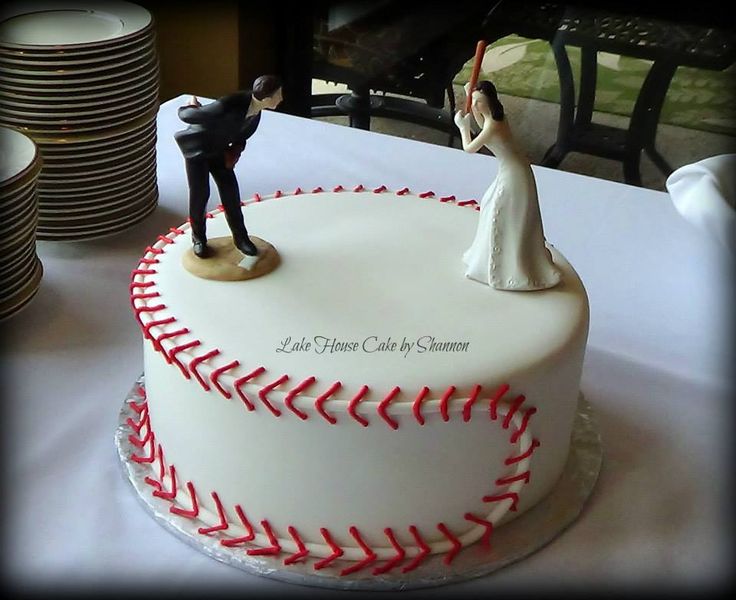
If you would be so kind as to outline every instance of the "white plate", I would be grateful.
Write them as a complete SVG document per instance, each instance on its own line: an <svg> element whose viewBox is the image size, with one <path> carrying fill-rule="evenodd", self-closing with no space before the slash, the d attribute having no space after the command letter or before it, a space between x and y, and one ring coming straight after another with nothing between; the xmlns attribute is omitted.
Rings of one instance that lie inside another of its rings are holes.
<svg viewBox="0 0 736 600"><path fill-rule="evenodd" d="M0 196L0 219L4 218L3 215L8 208L16 203L21 201L34 193L37 182L36 178L32 178L17 187L8 188L6 194L6 190L3 190L2 196Z"/></svg>
<svg viewBox="0 0 736 600"><path fill-rule="evenodd" d="M117 210L136 201L153 190L157 185L157 178L149 178L142 184L99 199L93 202L39 202L39 212L45 220L50 220L62 218L81 218L93 215L96 211L105 210Z"/></svg>
<svg viewBox="0 0 736 600"><path fill-rule="evenodd" d="M27 73L23 76L13 75L7 75L0 71L0 85L9 90L34 90L40 87L48 89L95 89L100 86L107 87L119 85L121 81L140 79L157 66L157 55L154 51L127 63L121 68L107 68L85 74L72 72L63 74L56 78L42 77Z"/></svg>
<svg viewBox="0 0 736 600"><path fill-rule="evenodd" d="M118 189L134 187L135 183L140 181L144 178L149 176L156 171L156 165L154 160L149 165L143 168L138 171L124 177L115 177L102 183L94 182L81 186L76 185L72 186L65 184L51 184L47 185L40 181L38 190L39 196L39 201L45 202L48 197L61 201L67 199L72 200L84 195L93 195L97 197L116 192Z"/></svg>
<svg viewBox="0 0 736 600"><path fill-rule="evenodd" d="M122 164L98 173L89 170L79 171L70 168L61 173L57 172L47 174L43 170L39 177L39 185L46 187L54 185L64 186L69 185L74 186L88 182L103 185L109 182L118 181L136 172L140 173L145 168L155 163L156 151L155 147L152 147Z"/></svg>
<svg viewBox="0 0 736 600"><path fill-rule="evenodd" d="M11 85L0 83L0 97L36 104L50 103L55 104L86 102L92 102L96 103L112 96L126 94L142 87L156 85L159 78L159 70L158 67L151 69L143 75L137 74L129 78L125 78L108 85L79 86L50 88L33 87L20 89Z"/></svg>
<svg viewBox="0 0 736 600"><path fill-rule="evenodd" d="M114 116L107 118L70 120L60 119L47 125L35 124L28 126L26 120L0 114L0 125L10 125L31 136L35 139L54 138L62 136L71 139L78 135L89 136L94 132L96 137L105 137L107 133L111 133L120 127L120 124L145 116L153 110L158 109L158 101L153 105L140 107L136 106L125 110L121 110Z"/></svg>
<svg viewBox="0 0 736 600"><path fill-rule="evenodd" d="M11 117L22 118L28 118L28 125L38 122L43 123L51 120L72 119L82 119L95 116L103 117L119 110L120 106L151 107L153 103L158 101L159 91L155 85L140 94L118 102L110 106L99 106L95 109L81 110L73 108L65 110L51 109L42 107L36 110L20 109L13 108L4 103L0 108L0 114L6 114Z"/></svg>
<svg viewBox="0 0 736 600"><path fill-rule="evenodd" d="M39 192L39 205L43 210L59 208L79 207L80 209L112 203L129 196L137 191L157 181L157 176L155 168L148 168L145 174L141 173L138 177L132 177L125 181L120 181L112 188L100 190L94 189L88 192L76 192L69 194L60 194L52 190L45 192Z"/></svg>
<svg viewBox="0 0 736 600"><path fill-rule="evenodd" d="M6 4L0 12L0 44L20 49L58 47L72 48L77 47L93 47L114 43L141 32L152 24L151 14L145 9L137 5L124 2L43 2L38 2L18 2Z"/></svg>
<svg viewBox="0 0 736 600"><path fill-rule="evenodd" d="M0 306L0 321L4 321L12 317L26 307L38 292L43 273L43 269L40 260L38 263L37 272L33 274L31 281L28 282L28 286L17 293L14 297L3 302Z"/></svg>
<svg viewBox="0 0 736 600"><path fill-rule="evenodd" d="M30 137L14 129L0 126L0 187L6 188L15 180L19 179L23 174L32 168L38 157L38 148Z"/></svg>
<svg viewBox="0 0 736 600"><path fill-rule="evenodd" d="M35 237L32 236L23 243L13 249L3 253L2 260L0 260L0 277L3 277L9 271L13 270L17 263L25 262L26 260L30 260L30 256L36 252Z"/></svg>
<svg viewBox="0 0 736 600"><path fill-rule="evenodd" d="M88 157L73 156L67 159L60 160L54 157L46 157L43 168L45 174L52 177L59 173L63 173L72 170L80 171L86 169L96 173L111 169L130 161L134 157L147 151L156 146L156 132L151 132L148 136L137 138L125 145L120 145L105 153L92 154Z"/></svg>
<svg viewBox="0 0 736 600"><path fill-rule="evenodd" d="M141 190L135 195L126 197L122 202L115 206L104 205L89 208L87 212L70 212L55 211L49 214L42 210L39 218L39 227L45 228L54 227L62 227L67 228L81 225L86 226L114 221L134 213L150 203L152 196L155 192L155 185L145 190Z"/></svg>
<svg viewBox="0 0 736 600"><path fill-rule="evenodd" d="M71 139L59 138L53 139L37 137L34 140L40 149L41 155L45 160L68 159L73 159L78 156L87 155L95 156L99 152L111 151L109 147L131 143L135 138L156 130L157 123L153 110L147 118L138 119L117 131L103 137L93 136L77 139Z"/></svg>
<svg viewBox="0 0 736 600"><path fill-rule="evenodd" d="M0 291L0 305L3 305L19 296L28 286L36 278L40 262L37 256L33 258L25 264L18 267L18 271L13 273L12 279L12 283L10 283Z"/></svg>
<svg viewBox="0 0 736 600"><path fill-rule="evenodd" d="M107 107L108 111L111 105L115 106L122 103L130 102L147 94L151 88L158 86L158 74L152 74L149 79L137 80L130 85L122 87L118 90L110 90L95 94L85 94L78 97L66 95L25 95L7 92L0 89L0 101L3 107L15 110L46 111L71 111Z"/></svg>
<svg viewBox="0 0 736 600"><path fill-rule="evenodd" d="M133 215L129 215L118 222L112 223L105 226L95 226L89 229L78 229L71 231L53 231L37 230L37 239L42 240L65 241L84 241L108 236L125 230L140 222L153 212L158 207L157 194L148 207Z"/></svg>
<svg viewBox="0 0 736 600"><path fill-rule="evenodd" d="M61 82L77 78L86 78L97 75L106 75L116 73L133 65L143 63L155 54L155 46L142 46L140 51L121 57L90 64L48 66L39 68L2 64L0 68L3 77L16 77L46 83L55 80Z"/></svg>
<svg viewBox="0 0 736 600"><path fill-rule="evenodd" d="M0 209L0 231L10 226L15 224L16 220L28 210L36 205L38 200L35 186L22 195L16 196L9 199L4 199Z"/></svg>
<svg viewBox="0 0 736 600"><path fill-rule="evenodd" d="M54 54L50 56L38 56L24 52L16 54L9 54L0 48L0 65L4 67L32 70L44 70L60 68L82 68L86 65L92 66L96 64L124 58L130 55L140 53L143 48L151 48L155 46L156 39L153 29L148 36L141 38L126 46L120 47L115 47L92 54L86 54L78 55L66 52Z"/></svg>

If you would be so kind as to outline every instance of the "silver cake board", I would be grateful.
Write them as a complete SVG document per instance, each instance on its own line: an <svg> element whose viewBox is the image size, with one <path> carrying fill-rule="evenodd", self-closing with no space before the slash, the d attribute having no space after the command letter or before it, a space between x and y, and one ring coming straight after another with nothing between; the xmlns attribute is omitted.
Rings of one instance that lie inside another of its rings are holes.
<svg viewBox="0 0 736 600"><path fill-rule="evenodd" d="M282 564L283 557L249 556L242 548L221 546L219 537L202 535L197 532L204 522L171 514L169 501L153 496L151 487L143 479L150 474L150 466L137 463L129 458L138 449L128 440L132 430L127 423L129 417L135 420L138 415L130 403L140 404L144 399L144 377L140 376L124 401L115 435L115 441L124 475L145 508L157 522L181 540L201 552L217 560L250 573L295 584L350 590L399 590L431 587L464 581L487 575L503 567L520 560L545 546L575 521L580 514L596 483L602 463L602 447L599 429L592 408L581 393L579 397L571 440L571 449L563 472L553 490L539 503L512 521L494 530L490 548L475 544L459 552L449 566L444 564L442 554L429 557L417 568L405 574L398 568L375 577L368 568L346 576L338 575L345 563L335 562L336 566L315 571L310 562L295 563L287 567Z"/></svg>

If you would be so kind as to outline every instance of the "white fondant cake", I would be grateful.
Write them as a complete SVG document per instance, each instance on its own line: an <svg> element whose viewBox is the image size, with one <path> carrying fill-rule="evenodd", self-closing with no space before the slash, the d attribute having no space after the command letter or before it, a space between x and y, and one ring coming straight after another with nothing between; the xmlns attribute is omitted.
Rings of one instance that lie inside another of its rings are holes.
<svg viewBox="0 0 736 600"><path fill-rule="evenodd" d="M494 528L534 506L554 487L567 458L588 328L588 304L583 284L562 254L550 248L563 283L551 289L532 292L499 291L464 277L461 256L474 234L478 216L474 203L383 189L359 191L281 193L247 202L244 214L250 231L274 244L283 263L269 275L248 281L224 282L199 279L182 268L182 254L192 246L187 223L158 238L133 273L130 298L144 332L146 401L131 434L141 448L132 460L150 465L151 492L172 502L172 512L202 521L201 535L219 536L222 544L257 555L270 555L282 565L306 562L335 573L371 576L420 567L429 554L442 553L447 564L469 543L487 544ZM230 235L223 214L217 209L208 221L208 236Z"/></svg>

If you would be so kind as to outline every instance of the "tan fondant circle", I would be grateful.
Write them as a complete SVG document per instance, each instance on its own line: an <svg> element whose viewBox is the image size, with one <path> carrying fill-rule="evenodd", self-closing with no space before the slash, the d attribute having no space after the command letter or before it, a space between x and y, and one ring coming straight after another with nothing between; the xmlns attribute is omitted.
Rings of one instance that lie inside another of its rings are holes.
<svg viewBox="0 0 736 600"><path fill-rule="evenodd" d="M207 244L210 253L207 258L200 258L196 256L190 247L182 256L182 263L185 269L194 275L201 278L219 281L240 281L256 278L267 274L274 270L280 263L280 257L276 249L268 242L255 236L249 236L260 252L257 261L250 270L238 265L246 256L236 248L231 237L219 237L208 240Z"/></svg>

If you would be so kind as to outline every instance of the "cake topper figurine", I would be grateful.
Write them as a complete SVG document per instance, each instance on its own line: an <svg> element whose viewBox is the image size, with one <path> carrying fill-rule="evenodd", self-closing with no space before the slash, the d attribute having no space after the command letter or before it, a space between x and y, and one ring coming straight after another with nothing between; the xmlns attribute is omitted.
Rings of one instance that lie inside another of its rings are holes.
<svg viewBox="0 0 736 600"><path fill-rule="evenodd" d="M174 137L184 157L189 191L189 213L191 224L193 254L200 258L208 258L212 253L207 241L206 230L206 209L210 191L209 179L211 175L217 187L235 247L246 256L258 256L258 248L249 237L241 208L239 188L234 169L248 140L257 130L263 109L275 109L282 100L282 84L279 78L273 75L265 75L255 79L252 90L239 91L220 98L204 106L193 96L189 104L179 108L178 115L181 120L189 125L186 129L176 132Z"/></svg>
<svg viewBox="0 0 736 600"><path fill-rule="evenodd" d="M490 81L470 82L465 88L466 94L471 95L471 112L457 111L454 120L460 131L464 151L474 153L484 146L491 150L498 160L498 171L495 179L482 197L478 224L474 240L463 256L467 277L501 290L529 291L550 288L558 284L562 274L555 265L545 242L534 176L529 161L514 140L495 87ZM475 138L471 137L471 114L481 129Z"/></svg>

